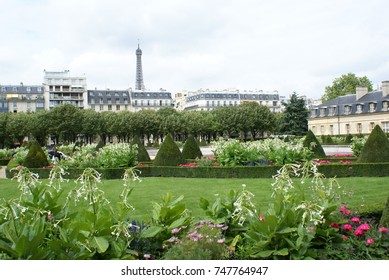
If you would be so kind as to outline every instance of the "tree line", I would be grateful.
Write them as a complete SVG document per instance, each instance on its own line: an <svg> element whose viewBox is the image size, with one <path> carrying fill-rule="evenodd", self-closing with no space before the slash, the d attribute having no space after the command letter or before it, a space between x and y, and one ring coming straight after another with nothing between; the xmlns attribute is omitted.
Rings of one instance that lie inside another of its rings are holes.
<svg viewBox="0 0 389 280"><path fill-rule="evenodd" d="M109 142L116 138L118 142L128 142L136 135L148 142L158 140L162 140L165 135L169 133L177 140L185 140L190 134L209 142L220 137L241 137L245 140L261 138L269 134L276 134L283 131L283 124L287 119L290 123L290 118L281 113L272 113L268 107L252 102L246 102L237 106L219 107L211 111L178 111L173 108L163 108L157 111L151 110L142 110L137 112L125 111L114 112L110 111L99 112L89 109L81 110L69 104L58 106L49 111L44 110L34 112L0 113L0 147L11 147L16 143L22 143L26 137L33 138L42 145L46 145L49 138L56 144L63 143L74 143L79 140L88 143L94 143L98 138L105 142Z"/></svg>

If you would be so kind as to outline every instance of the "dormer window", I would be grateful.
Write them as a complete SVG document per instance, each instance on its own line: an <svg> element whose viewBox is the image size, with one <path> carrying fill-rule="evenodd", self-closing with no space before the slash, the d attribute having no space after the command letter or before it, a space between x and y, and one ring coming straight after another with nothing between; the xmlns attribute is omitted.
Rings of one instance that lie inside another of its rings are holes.
<svg viewBox="0 0 389 280"><path fill-rule="evenodd" d="M336 107L330 107L329 110L329 116L334 116L336 112Z"/></svg>
<svg viewBox="0 0 389 280"><path fill-rule="evenodd" d="M351 106L350 105L346 105L344 108L344 114L347 115L351 114Z"/></svg>
<svg viewBox="0 0 389 280"><path fill-rule="evenodd" d="M321 117L325 116L326 110L326 108L320 108L320 115Z"/></svg>
<svg viewBox="0 0 389 280"><path fill-rule="evenodd" d="M376 103L372 102L369 104L369 111L371 112L375 112L376 110Z"/></svg>
<svg viewBox="0 0 389 280"><path fill-rule="evenodd" d="M363 105L362 104L358 104L356 108L356 113L362 113L363 107Z"/></svg>
<svg viewBox="0 0 389 280"><path fill-rule="evenodd" d="M382 106L382 110L384 111L388 111L388 107L389 103L388 105L389 102L387 101L383 101Z"/></svg>

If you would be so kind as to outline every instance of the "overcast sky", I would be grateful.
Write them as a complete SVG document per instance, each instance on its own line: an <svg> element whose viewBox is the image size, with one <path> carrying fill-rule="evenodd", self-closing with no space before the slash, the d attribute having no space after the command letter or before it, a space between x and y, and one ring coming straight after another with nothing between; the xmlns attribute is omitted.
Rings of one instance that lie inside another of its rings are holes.
<svg viewBox="0 0 389 280"><path fill-rule="evenodd" d="M389 80L389 25L386 0L329 0L323 1L301 0L241 0L237 1L221 0L136 0L0 0L1 15L0 20L1 35L0 44L0 84L39 84L43 82L44 70L51 71L69 70L72 75L86 75L89 89L124 89L135 87L136 51L139 38L142 55L144 83L147 89L156 90L163 88L174 93L185 90L237 88L241 90L261 89L265 91L278 90L280 94L287 96L293 92L313 98L319 98L324 92L325 86L331 85L334 79L351 72L359 76L366 76L373 82L374 88L379 87L383 80Z"/></svg>

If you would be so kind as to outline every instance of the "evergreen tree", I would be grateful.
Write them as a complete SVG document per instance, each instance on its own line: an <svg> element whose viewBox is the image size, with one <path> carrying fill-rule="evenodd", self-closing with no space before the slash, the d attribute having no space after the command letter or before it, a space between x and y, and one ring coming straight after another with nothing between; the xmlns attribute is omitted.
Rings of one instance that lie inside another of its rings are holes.
<svg viewBox="0 0 389 280"><path fill-rule="evenodd" d="M310 130L308 130L308 131L303 142L303 146L308 148L313 152L315 157L320 158L325 158L326 156L325 152L320 143L317 139L313 132Z"/></svg>
<svg viewBox="0 0 389 280"><path fill-rule="evenodd" d="M47 156L44 152L39 144L35 141L34 140L29 148L29 151L22 165L28 168L41 168L45 166L48 166L49 164Z"/></svg>
<svg viewBox="0 0 389 280"><path fill-rule="evenodd" d="M193 159L200 158L202 157L202 153L200 148L196 140L193 135L190 135L185 142L183 147L182 154L184 159Z"/></svg>
<svg viewBox="0 0 389 280"><path fill-rule="evenodd" d="M137 154L137 158L138 162L150 162L151 160L149 155L146 149L143 144L140 140L140 138L136 135L133 139L131 143L131 145L137 144L137 149L138 153Z"/></svg>
<svg viewBox="0 0 389 280"><path fill-rule="evenodd" d="M372 132L370 134L358 158L357 162L389 162L389 141L385 134L379 125L376 125Z"/></svg>
<svg viewBox="0 0 389 280"><path fill-rule="evenodd" d="M290 103L283 103L285 109L282 120L280 132L284 134L301 136L306 134L308 129L308 122L307 120L309 112L305 105L305 102L303 98L299 98L295 91L291 96Z"/></svg>
<svg viewBox="0 0 389 280"><path fill-rule="evenodd" d="M157 154L154 161L154 165L159 166L177 166L180 164L184 163L184 160L181 152L177 145L174 141L171 135L172 134L168 134L163 141Z"/></svg>

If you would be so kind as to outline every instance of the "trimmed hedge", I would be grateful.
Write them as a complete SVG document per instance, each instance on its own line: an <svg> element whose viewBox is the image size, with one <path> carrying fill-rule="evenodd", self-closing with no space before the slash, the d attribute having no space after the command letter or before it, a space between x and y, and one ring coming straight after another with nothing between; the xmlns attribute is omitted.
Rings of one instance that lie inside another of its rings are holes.
<svg viewBox="0 0 389 280"><path fill-rule="evenodd" d="M159 166L143 166L138 168L141 172L140 177L176 177L199 178L270 178L277 173L280 166L249 166L227 167L213 167L209 166L199 167L160 166ZM328 178L333 177L380 177L389 176L389 163L355 163L351 165L337 164L324 164L319 166L318 170ZM102 174L103 179L118 179L122 178L124 172L124 168L109 168L105 169L95 169ZM40 178L48 178L51 169L47 168L30 168L31 171L39 174ZM68 169L66 178L73 179L78 178L82 173L84 169ZM6 172L7 178L12 178L13 175L7 167Z"/></svg>
<svg viewBox="0 0 389 280"><path fill-rule="evenodd" d="M10 160L11 159L0 159L0 166L7 166Z"/></svg>

